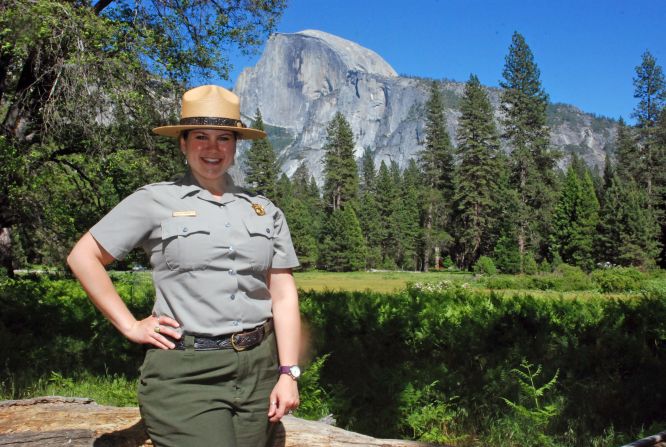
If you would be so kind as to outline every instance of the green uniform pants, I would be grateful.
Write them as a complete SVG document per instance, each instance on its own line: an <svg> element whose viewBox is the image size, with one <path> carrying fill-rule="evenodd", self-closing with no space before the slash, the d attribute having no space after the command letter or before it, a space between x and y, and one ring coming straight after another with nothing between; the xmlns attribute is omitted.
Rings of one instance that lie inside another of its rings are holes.
<svg viewBox="0 0 666 447"><path fill-rule="evenodd" d="M192 337L188 336L185 340L187 348L183 350L171 350L151 349L147 351L141 370L138 394L141 413L147 427L150 438L157 447L246 447L265 446L270 438L273 424L268 421L269 396L278 378L277 352L275 336L272 332L261 344L245 351L237 352L233 350L195 351L192 347Z"/></svg>

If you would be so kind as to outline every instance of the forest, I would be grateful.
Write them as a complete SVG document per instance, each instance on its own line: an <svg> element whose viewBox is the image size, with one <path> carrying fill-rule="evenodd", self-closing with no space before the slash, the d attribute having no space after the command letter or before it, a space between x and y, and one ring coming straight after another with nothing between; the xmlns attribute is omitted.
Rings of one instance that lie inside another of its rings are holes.
<svg viewBox="0 0 666 447"><path fill-rule="evenodd" d="M516 31L506 56L501 85L501 119L495 119L485 90L473 74L466 83L456 141L447 134L440 83L431 80L430 96L425 104L426 141L420 154L402 171L395 163L374 165L372 147L358 160L354 157L354 136L345 117L338 112L328 124L323 178L316 181L303 164L290 178L282 174L270 140L254 142L244 155L242 165L247 188L275 201L285 212L303 268L335 271L378 269L413 270L495 268L507 274L549 271L562 262L590 271L601 266L634 266L646 269L664 265L666 129L664 71L648 50L642 55L633 79L635 96L634 125L619 121L614 150L608 150L605 167L588 166L574 154L558 153L550 147L547 120L548 95L541 85L539 69L523 36ZM229 11L197 11L197 5L161 11L158 3L135 9L127 2L100 2L90 8L75 3L14 1L2 10L3 44L0 59L0 109L3 118L0 136L0 257L5 273L32 266L63 267L64 257L77 238L125 196L144 184L168 179L183 173L183 158L173 143L150 134L151 127L176 119L179 96L190 82L212 72L225 74L229 67L223 49L234 44L248 51L268 35L284 6L283 1L228 5ZM218 52L204 51L211 38L192 17L207 17L218 34L227 38L217 42ZM148 264L138 251L114 267L121 269ZM217 24L213 17L233 10L232 21ZM184 25L189 32L182 43L174 38ZM252 125L265 128L259 109ZM45 20L28 20L38 15Z"/></svg>
<svg viewBox="0 0 666 447"><path fill-rule="evenodd" d="M269 139L253 142L243 160L246 188L270 198L284 211L303 270L339 272L398 270L441 272L441 281L413 283L391 293L301 290L301 312L313 335L303 380L301 416L315 419L332 412L340 426L366 433L459 445L554 446L614 446L663 429L665 323L666 207L666 89L662 67L648 50L635 59L633 123L618 122L615 146L607 154L604 169L586 165L577 155L556 152L549 146L548 98L530 47L520 33L514 33L501 75L500 119L495 118L485 89L473 73L465 85L456 142L447 133L440 82L432 79L424 116L426 139L422 152L403 169L392 163L373 163L373 147L355 159L354 136L346 117L337 113L328 124L323 177L317 180L303 165L290 178L282 173ZM123 198L142 185L172 178L184 171L182 156L173 142L151 135L150 128L176 121L182 92L206 76L228 77L230 49L251 52L275 30L286 0L207 2L4 0L0 6L0 313L0 388L3 398L20 398L51 390L73 394L107 392L100 400L113 405L135 405L134 387L143 349L124 340L92 305L64 267L64 259L77 239ZM155 293L147 273L134 271L148 265L143 253L136 252L112 265L114 283L132 311L147 316ZM267 128L258 109L251 126ZM353 372L363 369L371 380L360 380Z"/></svg>

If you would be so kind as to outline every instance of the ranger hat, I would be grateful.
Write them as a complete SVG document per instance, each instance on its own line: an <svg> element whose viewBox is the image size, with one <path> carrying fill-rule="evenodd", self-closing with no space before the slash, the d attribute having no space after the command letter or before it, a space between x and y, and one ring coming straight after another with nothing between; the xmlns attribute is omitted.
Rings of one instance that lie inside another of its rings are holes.
<svg viewBox="0 0 666 447"><path fill-rule="evenodd" d="M153 129L155 134L172 137L178 137L182 131L201 128L210 129L230 130L236 133L240 139L258 139L266 137L266 132L248 127L240 120L240 101L238 96L225 88L213 85L204 85L187 91L182 95L181 118L178 125L161 126Z"/></svg>

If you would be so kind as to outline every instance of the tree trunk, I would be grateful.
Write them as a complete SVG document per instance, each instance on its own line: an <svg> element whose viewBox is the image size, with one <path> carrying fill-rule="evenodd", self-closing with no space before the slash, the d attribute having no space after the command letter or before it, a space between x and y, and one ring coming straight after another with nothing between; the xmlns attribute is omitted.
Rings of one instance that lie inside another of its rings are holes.
<svg viewBox="0 0 666 447"><path fill-rule="evenodd" d="M121 408L97 405L92 399L59 397L51 396L25 400L0 402L0 446L28 446L53 447L57 446L136 447L153 445L147 435L137 407ZM308 421L287 415L275 428L275 436L271 447L356 447L360 446L405 447L424 447L429 444L410 441L378 439L344 430L321 422Z"/></svg>
<svg viewBox="0 0 666 447"><path fill-rule="evenodd" d="M0 228L0 267L6 269L6 274L10 277L14 277L12 257L11 229L6 227L4 228Z"/></svg>

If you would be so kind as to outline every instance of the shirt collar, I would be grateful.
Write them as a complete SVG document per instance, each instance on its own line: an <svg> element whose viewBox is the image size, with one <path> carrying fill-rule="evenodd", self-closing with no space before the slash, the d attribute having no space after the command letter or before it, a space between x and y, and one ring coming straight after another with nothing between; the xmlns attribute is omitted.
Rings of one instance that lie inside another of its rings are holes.
<svg viewBox="0 0 666 447"><path fill-rule="evenodd" d="M229 173L225 174L226 186L225 192L220 200L215 199L210 192L201 186L193 175L189 169L177 183L183 188L181 196L183 198L195 195L201 199L213 202L222 205L235 201L237 195L242 196L244 195L243 190L237 186L235 184Z"/></svg>

